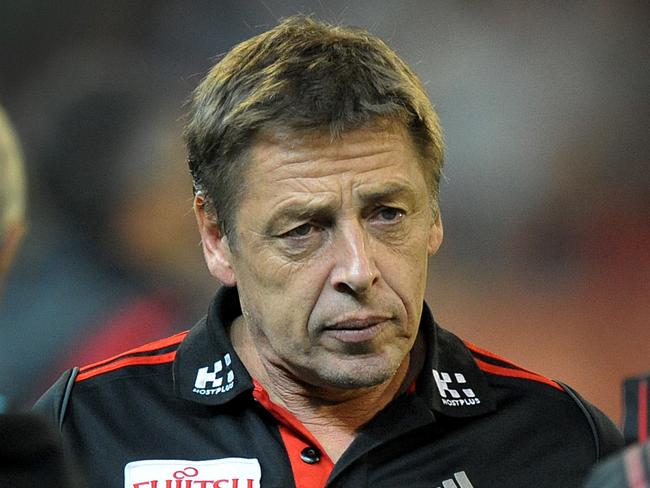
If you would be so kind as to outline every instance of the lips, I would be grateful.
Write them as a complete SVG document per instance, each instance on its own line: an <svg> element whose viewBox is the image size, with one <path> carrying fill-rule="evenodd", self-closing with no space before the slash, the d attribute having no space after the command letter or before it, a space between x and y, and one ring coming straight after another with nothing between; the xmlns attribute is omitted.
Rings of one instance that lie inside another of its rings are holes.
<svg viewBox="0 0 650 488"><path fill-rule="evenodd" d="M362 342L372 340L384 330L391 317L385 316L352 316L339 319L323 328L323 333L344 342Z"/></svg>

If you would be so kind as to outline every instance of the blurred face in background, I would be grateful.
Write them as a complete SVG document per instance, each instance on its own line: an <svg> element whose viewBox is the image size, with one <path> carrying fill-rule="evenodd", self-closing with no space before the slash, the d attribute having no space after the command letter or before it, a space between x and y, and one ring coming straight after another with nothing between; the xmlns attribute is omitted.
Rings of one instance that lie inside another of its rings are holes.
<svg viewBox="0 0 650 488"><path fill-rule="evenodd" d="M432 208L430 194L416 150L403 126L385 123L379 127L354 130L334 139L328 135L289 136L259 135L252 149L249 165L245 173L246 189L237 214L235 243L229 243L207 216L199 217L207 262L212 274L222 282L238 288L244 319L261 361L269 368L316 387L347 389L372 386L388 381L404 362L416 338L423 304L428 257L437 251L442 239L442 226Z"/></svg>

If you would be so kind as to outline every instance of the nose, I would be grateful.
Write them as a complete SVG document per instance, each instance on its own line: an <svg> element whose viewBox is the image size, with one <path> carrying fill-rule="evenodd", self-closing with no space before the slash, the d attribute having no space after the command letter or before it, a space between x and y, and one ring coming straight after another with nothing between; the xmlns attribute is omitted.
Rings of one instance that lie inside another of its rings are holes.
<svg viewBox="0 0 650 488"><path fill-rule="evenodd" d="M331 273L331 283L334 289L340 292L355 295L362 295L366 292L378 281L380 274L371 248L369 244L367 234L360 224L356 223L341 228L336 237L333 250L335 264Z"/></svg>

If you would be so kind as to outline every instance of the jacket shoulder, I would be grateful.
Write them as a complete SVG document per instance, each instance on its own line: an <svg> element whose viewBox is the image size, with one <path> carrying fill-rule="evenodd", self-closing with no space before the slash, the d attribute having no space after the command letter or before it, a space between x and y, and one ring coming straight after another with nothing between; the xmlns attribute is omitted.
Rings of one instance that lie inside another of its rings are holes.
<svg viewBox="0 0 650 488"><path fill-rule="evenodd" d="M551 379L540 374L527 369L511 361L488 350L480 347L468 341L463 341L465 345L469 350L474 360L481 371L486 374L492 376L508 378L515 378L549 386L561 392L565 391L563 386L559 383Z"/></svg>
<svg viewBox="0 0 650 488"><path fill-rule="evenodd" d="M79 368L73 368L63 373L59 379L41 396L34 406L33 409L41 414L53 425L61 429L69 401Z"/></svg>
<svg viewBox="0 0 650 488"><path fill-rule="evenodd" d="M562 405L571 404L572 408L585 423L591 435L593 441L595 460L599 460L621 449L624 444L621 432L603 412L580 396L574 389L565 384L524 368L511 361L464 340L466 346L470 351L477 365L484 373L493 378L502 378L512 384L508 379L522 380L524 383L516 382L522 386L528 384L530 389L542 393L537 385L548 393L546 403L551 402L550 398L560 398ZM561 405L555 401L552 405Z"/></svg>
<svg viewBox="0 0 650 488"><path fill-rule="evenodd" d="M93 378L100 377L106 374L135 366L143 366L170 363L174 361L177 348L187 335L188 330L175 335L140 346L114 356L79 368L75 382L82 382Z"/></svg>
<svg viewBox="0 0 650 488"><path fill-rule="evenodd" d="M576 404L581 411L588 423L593 436L596 447L596 459L600 460L620 450L624 447L624 441L622 433L606 415L595 406L584 399L573 389L569 385L561 384L566 392Z"/></svg>
<svg viewBox="0 0 650 488"><path fill-rule="evenodd" d="M35 404L34 409L44 415L52 424L62 428L68 407L78 384L91 385L97 382L102 383L104 379L109 380L128 377L135 371L141 373L143 368L150 368L159 365L172 363L176 355L176 350L187 334L187 331L167 338L152 342L129 350L122 353L85 366L72 368L64 373L42 396Z"/></svg>

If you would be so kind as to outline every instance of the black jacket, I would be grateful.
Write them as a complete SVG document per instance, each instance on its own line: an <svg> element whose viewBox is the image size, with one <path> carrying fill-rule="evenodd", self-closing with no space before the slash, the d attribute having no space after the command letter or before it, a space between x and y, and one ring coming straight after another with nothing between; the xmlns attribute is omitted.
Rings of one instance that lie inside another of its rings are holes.
<svg viewBox="0 0 650 488"><path fill-rule="evenodd" d="M205 317L192 330L86 367L67 371L36 405L60 427L91 487L176 488L212 487L223 488L297 488L324 486L333 487L475 488L578 487L592 464L622 446L622 436L608 419L568 387L531 372L462 340L435 324L425 304L420 329L426 348L423 366L414 384L365 425L335 466L309 433L290 413L271 403L263 389L252 379L234 351L225 327L240 313L236 289L221 288Z"/></svg>

